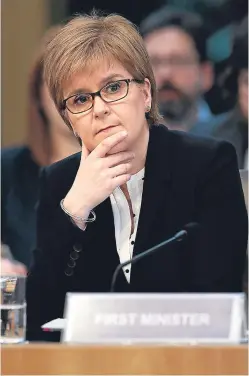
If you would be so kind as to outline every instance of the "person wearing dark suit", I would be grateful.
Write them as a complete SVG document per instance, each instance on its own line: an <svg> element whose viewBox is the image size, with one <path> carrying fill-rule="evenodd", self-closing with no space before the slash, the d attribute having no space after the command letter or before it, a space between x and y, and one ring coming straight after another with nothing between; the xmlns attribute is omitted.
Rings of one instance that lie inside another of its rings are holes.
<svg viewBox="0 0 249 376"><path fill-rule="evenodd" d="M247 216L237 163L235 150L229 143L169 130L163 125L159 125L160 117L157 109L155 80L142 39L132 24L122 17L113 15L103 17L95 14L88 16L81 15L71 20L49 44L44 61L44 75L54 101L62 116L82 143L82 151L44 169L41 175L40 197L37 215L37 244L34 254L34 262L29 273L27 283L27 340L58 340L58 337L42 332L41 327L46 322L63 316L64 303L67 292L110 292L112 275L119 263L127 260L173 235L189 222L199 223L199 230L185 241L164 249L132 266L125 267L119 275L114 289L118 292L166 292L242 292L242 280L246 254L247 232Z"/></svg>

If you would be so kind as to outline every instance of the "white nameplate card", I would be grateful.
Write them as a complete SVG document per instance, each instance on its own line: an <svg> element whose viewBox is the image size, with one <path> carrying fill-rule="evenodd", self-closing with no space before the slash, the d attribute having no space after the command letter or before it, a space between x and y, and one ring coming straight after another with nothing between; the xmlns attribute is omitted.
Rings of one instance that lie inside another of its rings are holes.
<svg viewBox="0 0 249 376"><path fill-rule="evenodd" d="M62 337L63 342L78 343L167 343L239 343L243 334L244 316L244 294L100 294L68 293L66 298L65 313L66 324Z"/></svg>

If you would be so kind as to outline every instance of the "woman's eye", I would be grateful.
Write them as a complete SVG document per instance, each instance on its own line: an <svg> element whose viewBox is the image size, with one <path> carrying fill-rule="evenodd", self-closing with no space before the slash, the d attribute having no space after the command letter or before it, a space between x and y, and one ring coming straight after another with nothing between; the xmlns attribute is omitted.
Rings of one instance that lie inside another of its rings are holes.
<svg viewBox="0 0 249 376"><path fill-rule="evenodd" d="M107 86L105 90L108 93L115 93L120 90L121 84L118 82L114 82L116 83L113 83Z"/></svg>
<svg viewBox="0 0 249 376"><path fill-rule="evenodd" d="M79 95L75 97L74 100L74 104L77 104L75 105L80 104L78 105L86 103L88 99L88 97L84 95Z"/></svg>

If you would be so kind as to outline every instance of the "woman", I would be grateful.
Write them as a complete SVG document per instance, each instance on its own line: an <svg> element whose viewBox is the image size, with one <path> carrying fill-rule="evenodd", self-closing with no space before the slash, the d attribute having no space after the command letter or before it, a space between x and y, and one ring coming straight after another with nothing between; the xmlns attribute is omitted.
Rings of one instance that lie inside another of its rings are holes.
<svg viewBox="0 0 249 376"><path fill-rule="evenodd" d="M2 243L8 245L13 257L18 261L29 267L31 258L31 254L35 244L36 225L35 224L36 206L38 198L38 186L40 166L48 165L79 151L79 144L73 134L66 126L58 113L50 96L47 87L42 78L43 66L43 57L44 49L49 40L61 29L59 25L48 30L43 39L39 50L31 70L28 91L29 114L28 133L28 139L27 144L19 147L14 147L4 148L1 153L2 181L2 189L1 196L2 204L1 208L2 222L2 230L1 237Z"/></svg>
<svg viewBox="0 0 249 376"><path fill-rule="evenodd" d="M170 131L164 126L158 125L160 118L157 107L155 82L148 56L141 37L134 26L125 18L115 15L104 17L95 14L88 16L79 16L70 21L48 45L44 60L44 76L52 97L64 120L82 142L82 152L66 159L44 170L41 177L41 192L38 213L38 229L35 261L28 278L27 289L28 340L44 338L39 328L46 322L63 316L65 296L68 291L109 292L113 273L118 264L167 239L189 222L198 222L201 228L196 235L132 266L127 266L119 276L116 285L116 291L150 292L234 292L241 291L247 239L247 218L235 152L229 143L206 139L200 139L184 133Z"/></svg>

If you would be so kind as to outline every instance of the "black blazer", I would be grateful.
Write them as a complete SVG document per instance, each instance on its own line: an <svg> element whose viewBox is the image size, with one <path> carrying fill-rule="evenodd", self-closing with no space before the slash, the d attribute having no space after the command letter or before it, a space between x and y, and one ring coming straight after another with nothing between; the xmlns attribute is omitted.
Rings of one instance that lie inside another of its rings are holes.
<svg viewBox="0 0 249 376"><path fill-rule="evenodd" d="M209 139L203 139L183 133L170 131L164 126L153 126L150 131L150 136L146 161L142 203L134 251L134 256L171 236L189 222L197 222L202 226L197 234L186 241L165 249L132 266L130 286L126 282L122 272L117 283L117 291L150 292L237 292L242 291L242 279L245 262L247 242L247 214L242 191L235 150L228 142ZM95 222L88 224L85 233L73 225L60 207L60 200L65 197L73 182L80 162L80 154L76 154L43 170L40 203L38 210L37 245L34 255L34 263L27 281L27 305L28 339L42 339L39 327L45 322L63 316L65 296L68 291L95 292L109 292L112 275L119 262L115 240L114 223L111 205L109 197L95 209L97 218ZM78 260L73 265L70 255L75 249L80 251Z"/></svg>

